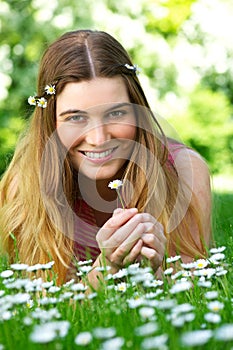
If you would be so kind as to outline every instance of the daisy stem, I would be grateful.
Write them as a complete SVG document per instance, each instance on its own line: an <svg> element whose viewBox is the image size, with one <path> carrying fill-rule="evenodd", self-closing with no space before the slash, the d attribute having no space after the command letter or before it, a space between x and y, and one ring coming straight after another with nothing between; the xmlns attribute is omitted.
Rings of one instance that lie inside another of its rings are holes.
<svg viewBox="0 0 233 350"><path fill-rule="evenodd" d="M123 209L125 209L125 206L120 192L119 189L116 189L117 194L120 201Z"/></svg>

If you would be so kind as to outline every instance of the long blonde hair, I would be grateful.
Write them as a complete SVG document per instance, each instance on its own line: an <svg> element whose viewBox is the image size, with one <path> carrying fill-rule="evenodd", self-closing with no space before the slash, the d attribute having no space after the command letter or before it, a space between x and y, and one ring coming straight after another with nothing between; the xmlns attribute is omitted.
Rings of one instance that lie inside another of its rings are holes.
<svg viewBox="0 0 233 350"><path fill-rule="evenodd" d="M126 68L125 64L132 66L132 62L127 53L120 43L107 33L98 31L82 30L66 33L48 47L42 58L38 78L38 96L43 96L46 84L54 84L56 88L56 96L51 96L45 109L36 107L27 129L17 145L14 156L0 183L1 196L0 200L0 229L2 250L7 252L11 260L15 259L14 245L10 233L16 237L19 256L20 261L28 264L45 263L52 259L55 263L55 270L58 275L58 283L63 282L72 258L73 249L74 217L71 209L75 206L77 187L77 181L67 151L61 143L56 133L56 98L67 83L93 79L95 77L112 77L120 75L126 85L131 103L140 108L135 110L138 121L137 135L136 140L139 148L135 148L126 167L124 179L135 185L131 194L126 188L124 195L130 206L136 207L141 211L147 211L153 215L157 215L158 220L164 225L168 240L168 253L172 250L192 256L203 256L205 252L205 246L199 247L193 240L188 223L189 217L195 217L202 241L203 235L203 230L200 224L198 208L194 209L193 201L189 203L185 217L180 219L178 225L168 235L167 224L175 206L178 214L182 209L182 201L186 194L180 194L177 202L178 188L178 174L173 164L168 162L168 141L162 130L150 109L143 91L135 72Z"/></svg>

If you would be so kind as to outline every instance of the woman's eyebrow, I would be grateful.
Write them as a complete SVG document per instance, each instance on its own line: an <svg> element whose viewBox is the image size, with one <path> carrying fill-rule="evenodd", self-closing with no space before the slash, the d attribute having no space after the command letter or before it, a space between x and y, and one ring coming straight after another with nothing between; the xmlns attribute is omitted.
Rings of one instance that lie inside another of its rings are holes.
<svg viewBox="0 0 233 350"><path fill-rule="evenodd" d="M125 102L121 103L117 103L108 108L105 112L108 112L117 108L119 108L132 105L132 104L128 102Z"/></svg>
<svg viewBox="0 0 233 350"><path fill-rule="evenodd" d="M75 113L82 114L88 114L88 112L87 111L92 109L92 107L86 110L70 109L62 112L58 115L59 117L67 114L71 114ZM117 103L113 105L104 111L106 112L104 113L109 112L117 108L120 108L125 106L129 106L132 104L128 102L123 102L125 103Z"/></svg>
<svg viewBox="0 0 233 350"><path fill-rule="evenodd" d="M59 114L58 116L63 116L63 115L76 113L83 114L87 114L87 112L85 111L80 110L76 109L70 109L65 111L64 111Z"/></svg>

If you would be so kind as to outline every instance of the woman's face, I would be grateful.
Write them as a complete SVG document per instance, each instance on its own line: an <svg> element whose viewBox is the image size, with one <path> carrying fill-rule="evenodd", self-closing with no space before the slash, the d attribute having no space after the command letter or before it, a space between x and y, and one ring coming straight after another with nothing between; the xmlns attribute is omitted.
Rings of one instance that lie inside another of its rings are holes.
<svg viewBox="0 0 233 350"><path fill-rule="evenodd" d="M98 78L82 82L68 83L63 90L57 97L56 120L58 134L61 141L68 150L74 167L87 177L95 180L106 179L110 179L123 170L125 162L130 159L136 134L136 120L123 79L120 77L112 78Z"/></svg>

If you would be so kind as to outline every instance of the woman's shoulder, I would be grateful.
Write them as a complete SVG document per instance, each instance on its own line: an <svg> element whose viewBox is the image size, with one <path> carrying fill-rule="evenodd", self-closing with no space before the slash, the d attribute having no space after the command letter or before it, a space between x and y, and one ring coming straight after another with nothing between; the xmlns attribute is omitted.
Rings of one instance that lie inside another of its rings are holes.
<svg viewBox="0 0 233 350"><path fill-rule="evenodd" d="M206 166L206 163L204 159L197 151L181 142L173 139L168 139L168 159L172 161L175 165L183 168L192 166L192 165L196 167L202 166Z"/></svg>
<svg viewBox="0 0 233 350"><path fill-rule="evenodd" d="M195 150L191 148L181 144L174 143L170 146L171 148L171 153L173 154L174 164L179 178L179 182L184 190L189 193L193 193L198 200L200 207L202 211L207 213L209 211L211 199L211 192L210 173L208 165L204 158Z"/></svg>

